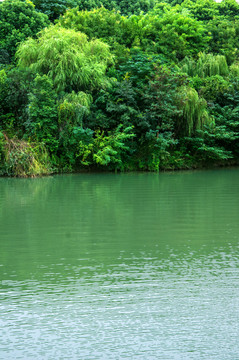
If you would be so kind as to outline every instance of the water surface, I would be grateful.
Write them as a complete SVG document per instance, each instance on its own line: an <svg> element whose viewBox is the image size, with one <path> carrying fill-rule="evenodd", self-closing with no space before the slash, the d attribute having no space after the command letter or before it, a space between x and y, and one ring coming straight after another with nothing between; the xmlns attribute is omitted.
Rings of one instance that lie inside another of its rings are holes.
<svg viewBox="0 0 239 360"><path fill-rule="evenodd" d="M38 179L0 179L0 359L68 359L99 360L131 359L234 360L239 359L239 180L239 168L204 171L151 174L86 174L50 177Z"/></svg>

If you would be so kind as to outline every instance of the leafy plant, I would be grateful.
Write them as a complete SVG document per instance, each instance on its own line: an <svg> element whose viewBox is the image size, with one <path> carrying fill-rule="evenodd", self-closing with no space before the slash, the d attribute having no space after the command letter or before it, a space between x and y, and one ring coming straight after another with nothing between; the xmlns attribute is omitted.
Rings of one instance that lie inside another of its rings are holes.
<svg viewBox="0 0 239 360"><path fill-rule="evenodd" d="M115 131L110 133L106 136L104 132L97 131L94 138L92 139L93 141L87 144L83 141L80 141L78 147L78 152L77 156L80 160L81 164L86 166L93 165L104 167L108 167L109 169L120 170L124 170L126 166L127 162L125 162L127 155L130 151L130 147L126 143L136 135L132 132L133 128L129 127L122 130L122 125L119 125Z"/></svg>

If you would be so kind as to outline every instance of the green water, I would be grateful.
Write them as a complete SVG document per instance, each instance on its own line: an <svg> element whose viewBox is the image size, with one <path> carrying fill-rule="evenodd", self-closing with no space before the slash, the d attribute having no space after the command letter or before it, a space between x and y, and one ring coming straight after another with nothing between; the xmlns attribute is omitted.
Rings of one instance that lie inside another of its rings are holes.
<svg viewBox="0 0 239 360"><path fill-rule="evenodd" d="M0 359L60 359L105 360L128 359L234 360L239 359L239 175L239 168L222 170L153 174L86 174L50 177L38 179L0 179Z"/></svg>

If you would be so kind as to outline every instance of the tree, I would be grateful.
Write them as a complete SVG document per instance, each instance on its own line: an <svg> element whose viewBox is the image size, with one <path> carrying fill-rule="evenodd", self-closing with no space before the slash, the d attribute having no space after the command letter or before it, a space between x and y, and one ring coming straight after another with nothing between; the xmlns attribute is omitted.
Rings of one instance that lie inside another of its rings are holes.
<svg viewBox="0 0 239 360"><path fill-rule="evenodd" d="M35 5L37 10L47 15L51 21L53 21L59 17L62 14L69 8L72 8L77 6L77 0L32 0Z"/></svg>
<svg viewBox="0 0 239 360"><path fill-rule="evenodd" d="M96 8L100 8L102 6L109 10L113 10L114 9L124 15L140 14L140 12L147 12L154 7L155 3L155 0L89 0L75 0L77 1L77 5L79 8L79 10L91 10Z"/></svg>
<svg viewBox="0 0 239 360"><path fill-rule="evenodd" d="M227 63L225 56L221 55L215 55L211 54L199 53L198 55L198 59L194 59L186 57L182 62L182 70L192 77L197 76L201 78L209 77L217 75L223 76L227 76L229 73L229 71Z"/></svg>
<svg viewBox="0 0 239 360"><path fill-rule="evenodd" d="M11 58L13 58L18 44L23 41L30 36L34 37L40 30L49 25L49 21L47 16L36 11L34 7L33 3L27 0L5 0L0 3L0 49L2 54L7 52ZM6 53L4 59L7 59Z"/></svg>
<svg viewBox="0 0 239 360"><path fill-rule="evenodd" d="M191 17L187 13L177 10L180 8L176 7L166 11L160 18L157 13L157 11L153 18L153 12L149 22L150 26L148 37L153 39L155 51L159 53L163 53L166 57L173 59L175 61L181 60L186 56L192 55L193 56L197 55L200 51L207 50L210 37L206 28L203 23Z"/></svg>
<svg viewBox="0 0 239 360"><path fill-rule="evenodd" d="M190 10L190 12L197 20L206 21L213 19L213 17L218 16L219 14L218 4L213 0L201 0L197 1L193 0L184 0L184 1L181 5L181 6L184 10L185 8Z"/></svg>
<svg viewBox="0 0 239 360"><path fill-rule="evenodd" d="M88 41L85 34L73 30L69 30L56 26L52 26L42 31L35 40L31 38L20 45L17 54L19 65L23 67L28 67L43 75L47 75L53 82L54 87L58 93L62 91L68 92L75 91L89 91L104 86L107 82L107 78L105 74L107 67L113 60L112 56L107 45L98 40L94 40Z"/></svg>
<svg viewBox="0 0 239 360"><path fill-rule="evenodd" d="M64 14L67 9L73 8L77 6L79 10L86 10L88 11L99 8L103 6L109 10L114 10L118 11L123 15L139 14L141 12L147 12L152 9L155 3L155 0L94 0L33 0L33 2L36 6L36 9L48 15L51 21L53 21L58 18L60 15Z"/></svg>
<svg viewBox="0 0 239 360"><path fill-rule="evenodd" d="M185 0L181 5L182 10L186 9L190 11L190 15L196 19L202 21L211 37L209 44L209 52L225 55L229 64L231 64L238 56L239 17L239 4L234 0L224 0L221 2L217 2L213 0Z"/></svg>
<svg viewBox="0 0 239 360"><path fill-rule="evenodd" d="M113 50L117 50L120 44L121 46L119 53L127 46L128 46L129 40L127 40L125 45L124 41L125 26L124 25L127 21L127 19L123 17L117 12L114 10L109 10L103 7L89 11L80 11L76 8L67 11L66 14L59 19L59 23L61 26L85 33L91 40L95 38L100 39L110 45Z"/></svg>
<svg viewBox="0 0 239 360"><path fill-rule="evenodd" d="M238 49L239 45L238 41L239 31L239 20L236 19L232 21L225 17L219 16L211 20L207 24L207 28L209 32L210 30L211 35L211 39L209 43L209 51L213 53L225 55L229 65L233 63L238 57L239 53Z"/></svg>
<svg viewBox="0 0 239 360"><path fill-rule="evenodd" d="M57 110L57 103L56 101L57 97L53 87L52 81L45 75L41 76L37 75L33 81L31 87L31 91L29 94L27 109L27 118L24 124L25 132L27 138L31 137L30 138L35 141L44 143L52 154L57 148L58 143L57 138L58 133Z"/></svg>
<svg viewBox="0 0 239 360"><path fill-rule="evenodd" d="M196 55L201 51L207 49L208 43L210 38L205 27L202 23L185 14L181 13L176 9L170 9L159 15L157 6L156 10L147 14L133 15L128 17L122 16L118 13L114 11L110 11L104 8L97 9L90 11L79 11L76 9L69 10L59 21L62 26L84 32L91 38L99 38L108 43L112 48L116 55L120 58L125 50L127 54L126 48L131 49L136 48L149 53L160 53L175 61L179 60L188 55Z"/></svg>
<svg viewBox="0 0 239 360"><path fill-rule="evenodd" d="M8 67L1 71L2 74L0 84L0 128L7 132L10 135L14 133L21 136L25 129L23 124L26 119L26 108L28 103L29 93L30 93L35 74L34 74L28 69L21 69Z"/></svg>
<svg viewBox="0 0 239 360"><path fill-rule="evenodd" d="M142 12L146 13L151 9L152 9L155 3L155 1L153 0L133 0L135 1L129 0L116 0L116 2L122 15L140 14L140 12ZM104 4L105 7L108 7L106 6L108 5Z"/></svg>
<svg viewBox="0 0 239 360"><path fill-rule="evenodd" d="M237 15L238 18L239 14L239 5L237 1L235 0L223 0L223 1L217 4L220 16L226 17L231 20L234 20Z"/></svg>
<svg viewBox="0 0 239 360"><path fill-rule="evenodd" d="M180 97L181 95L181 100L179 106L183 111L182 115L181 120L179 120L177 125L178 127L178 133L182 136L190 136L194 135L197 130L202 130L205 125L212 126L214 125L213 119L209 115L207 108L207 103L204 98L200 98L196 90L188 86L183 86L179 91Z"/></svg>

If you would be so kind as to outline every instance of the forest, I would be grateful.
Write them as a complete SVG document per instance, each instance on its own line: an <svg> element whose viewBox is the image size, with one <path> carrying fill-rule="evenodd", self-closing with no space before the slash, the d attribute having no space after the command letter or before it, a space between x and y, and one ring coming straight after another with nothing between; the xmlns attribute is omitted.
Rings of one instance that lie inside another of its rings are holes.
<svg viewBox="0 0 239 360"><path fill-rule="evenodd" d="M164 2L153 0L3 0L0 5L0 176L30 177L55 173L86 171L151 171L189 169L217 166L239 165L239 4L234 0L224 0L219 3L212 0L168 0Z"/></svg>

